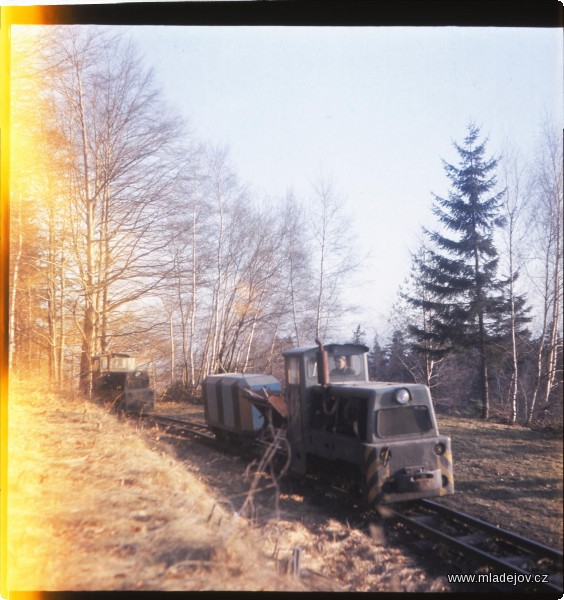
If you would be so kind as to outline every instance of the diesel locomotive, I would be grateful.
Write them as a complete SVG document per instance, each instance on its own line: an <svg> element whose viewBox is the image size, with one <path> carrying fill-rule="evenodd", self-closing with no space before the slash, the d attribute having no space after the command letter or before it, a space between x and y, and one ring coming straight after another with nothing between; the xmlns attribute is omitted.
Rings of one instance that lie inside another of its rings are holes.
<svg viewBox="0 0 564 600"><path fill-rule="evenodd" d="M283 430L289 454L289 471L298 476L313 474L327 477L340 487L361 494L367 504L374 505L448 495L454 492L453 470L450 438L439 434L429 388L420 384L369 381L367 363L368 347L357 344L323 344L317 340L317 346L290 349L283 353L285 362L285 390L276 378L269 375L223 374L208 376L202 385L205 416L209 427L221 438L260 437L268 429Z"/></svg>
<svg viewBox="0 0 564 600"><path fill-rule="evenodd" d="M115 409L127 412L141 413L153 410L155 406L155 393L150 384L148 372L136 368L136 359L128 354L122 353L109 353L101 355L94 356L92 360L92 390L93 396L103 403L108 405Z"/></svg>

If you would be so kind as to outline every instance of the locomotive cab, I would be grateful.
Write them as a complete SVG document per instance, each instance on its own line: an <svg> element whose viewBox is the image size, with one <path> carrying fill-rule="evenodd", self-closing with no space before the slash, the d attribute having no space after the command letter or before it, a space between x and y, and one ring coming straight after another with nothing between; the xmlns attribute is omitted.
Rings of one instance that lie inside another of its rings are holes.
<svg viewBox="0 0 564 600"><path fill-rule="evenodd" d="M93 357L92 368L93 382L92 387L94 395L104 403L109 403L114 408L128 412L140 412L154 409L155 403L155 391L151 388L148 372L137 369L135 358L127 354L113 353Z"/></svg>
<svg viewBox="0 0 564 600"><path fill-rule="evenodd" d="M339 484L359 489L369 504L394 502L450 494L454 492L450 439L439 434L429 390L425 385L416 384L373 382L368 380L367 357L368 347L355 344L331 344L318 347L286 350L286 402L288 406L288 439L292 448L291 469L294 473L324 472Z"/></svg>

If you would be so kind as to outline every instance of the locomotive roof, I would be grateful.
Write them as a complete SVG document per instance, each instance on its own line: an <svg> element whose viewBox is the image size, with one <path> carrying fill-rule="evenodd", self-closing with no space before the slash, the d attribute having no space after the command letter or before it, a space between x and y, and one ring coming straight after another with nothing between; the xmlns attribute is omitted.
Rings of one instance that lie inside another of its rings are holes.
<svg viewBox="0 0 564 600"><path fill-rule="evenodd" d="M335 350L344 351L355 351L368 352L369 348L363 344L346 343L342 344L330 343L323 346L330 354L333 354ZM319 346L308 346L304 347L293 348L283 351L283 356L301 355L307 352L319 350Z"/></svg>
<svg viewBox="0 0 564 600"><path fill-rule="evenodd" d="M275 377L269 374L251 373L244 373L231 372L227 373L221 373L213 374L206 376L205 380L221 380L221 379L237 381L239 380L243 381L248 380L270 382L274 381L278 382Z"/></svg>
<svg viewBox="0 0 564 600"><path fill-rule="evenodd" d="M336 386L338 387L371 388L371 389L392 387L399 388L399 387L412 388L421 386L426 387L425 384L412 382L407 383L405 382L399 382L377 381L368 380L360 381L354 380L348 381L345 380L341 381L331 381L329 384L330 387Z"/></svg>

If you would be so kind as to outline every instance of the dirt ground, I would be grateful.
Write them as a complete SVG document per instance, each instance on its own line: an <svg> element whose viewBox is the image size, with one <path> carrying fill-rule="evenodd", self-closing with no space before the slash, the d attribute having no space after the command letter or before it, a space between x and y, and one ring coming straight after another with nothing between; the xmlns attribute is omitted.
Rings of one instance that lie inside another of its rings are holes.
<svg viewBox="0 0 564 600"><path fill-rule="evenodd" d="M279 494L263 479L251 503L249 495L248 458L223 452L195 441L181 440L138 421L120 418L89 402L41 391L36 385L12 383L9 411L8 534L8 590L212 590L436 592L454 591L445 578L455 567L434 554L428 543L411 540L384 521L351 506L344 510L339 497L321 497L292 480L283 480ZM459 419L440 420L442 430L453 437L457 494L443 502L490 521L499 516L499 526L518 531L553 546L562 547L562 440L494 424L477 424ZM201 406L161 404L157 412L198 420L202 418ZM292 563L299 563L300 577L293 575Z"/></svg>
<svg viewBox="0 0 564 600"><path fill-rule="evenodd" d="M440 433L451 436L455 479L455 494L438 500L445 505L562 551L563 547L563 437L552 433L532 430L528 428L437 414ZM177 403L162 403L158 408L159 413L204 423L203 407Z"/></svg>
<svg viewBox="0 0 564 600"><path fill-rule="evenodd" d="M440 431L451 437L455 476L456 494L441 500L447 506L474 516L562 551L563 547L563 444L562 435L520 427L438 415Z"/></svg>

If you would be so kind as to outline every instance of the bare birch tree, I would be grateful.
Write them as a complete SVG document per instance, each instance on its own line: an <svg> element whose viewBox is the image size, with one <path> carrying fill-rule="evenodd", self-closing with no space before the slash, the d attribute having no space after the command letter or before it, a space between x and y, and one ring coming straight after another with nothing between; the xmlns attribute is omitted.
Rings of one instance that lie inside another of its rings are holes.
<svg viewBox="0 0 564 600"><path fill-rule="evenodd" d="M197 374L196 353L200 343L197 337L197 328L199 304L205 294L209 267L211 263L209 236L210 205L204 194L205 176L201 164L201 148L196 148L192 154L192 162L187 164L180 179L180 186L178 196L174 202L174 212L171 216L169 226L170 242L168 248L172 267L163 290L164 294L169 294L170 299L165 302L170 319L172 336L173 319L175 312L181 339L180 347L181 383L185 391L191 393L200 381Z"/></svg>
<svg viewBox="0 0 564 600"><path fill-rule="evenodd" d="M315 338L326 338L331 329L332 322L340 317L341 311L339 304L341 287L349 274L353 271L360 261L355 260L351 232L351 225L344 204L344 200L339 195L332 181L322 176L313 186L313 197L310 206L310 222L315 260L315 282L311 289L315 304Z"/></svg>
<svg viewBox="0 0 564 600"><path fill-rule="evenodd" d="M502 161L501 170L506 193L502 201L502 209L506 219L502 235L505 251L502 255L508 283L507 298L509 305L508 325L509 349L511 372L507 395L510 423L515 424L518 416L518 394L520 389L518 343L520 320L519 316L521 300L516 290L517 277L523 264L524 234L522 222L524 216L526 192L524 188L526 172L515 150L506 147Z"/></svg>
<svg viewBox="0 0 564 600"><path fill-rule="evenodd" d="M305 211L292 192L288 192L284 201L280 218L283 224L280 234L284 244L283 254L285 258L284 265L284 277L287 283L286 293L282 295L284 304L290 311L290 331L295 343L298 347L304 344L308 336L307 323L313 298L311 296L311 282L313 275L311 271L311 257L312 245L307 232L307 225ZM309 337L313 338L313 333Z"/></svg>
<svg viewBox="0 0 564 600"><path fill-rule="evenodd" d="M533 191L530 220L532 237L531 242L533 269L532 281L539 293L540 299L540 331L536 357L536 371L534 388L528 405L527 423L531 422L536 412L548 410L552 392L558 382L558 358L562 351L562 287L563 283L562 250L563 220L563 195L562 179L563 161L561 137L545 123L542 132L542 136L533 177Z"/></svg>
<svg viewBox="0 0 564 600"><path fill-rule="evenodd" d="M162 251L167 242L163 225L167 198L175 185L179 162L176 143L183 129L177 119L167 117L151 73L145 69L135 49L118 36L93 28L56 28L50 59L60 65L62 75L52 82L60 123L68 149L69 196L73 199L72 225L73 231L72 257L80 288L82 316L80 327L82 338L80 374L81 387L87 390L91 356L97 351L107 351L110 346L111 315L120 308L144 296L163 279Z"/></svg>
<svg viewBox="0 0 564 600"><path fill-rule="evenodd" d="M32 366L31 360L23 361L25 345L29 359L34 348L38 366L46 353L48 367L47 372L51 379L61 379L65 336L65 322L62 316L65 297L65 274L60 267L66 234L63 216L66 209L60 179L57 175L57 167L61 158L58 132L53 126L52 105L42 82L53 75L40 58L48 45L35 28L19 28L12 38L12 105L11 126L12 130L11 241L11 261L9 334L10 340L9 368L17 362L26 369ZM30 327L22 327L26 320Z"/></svg>

